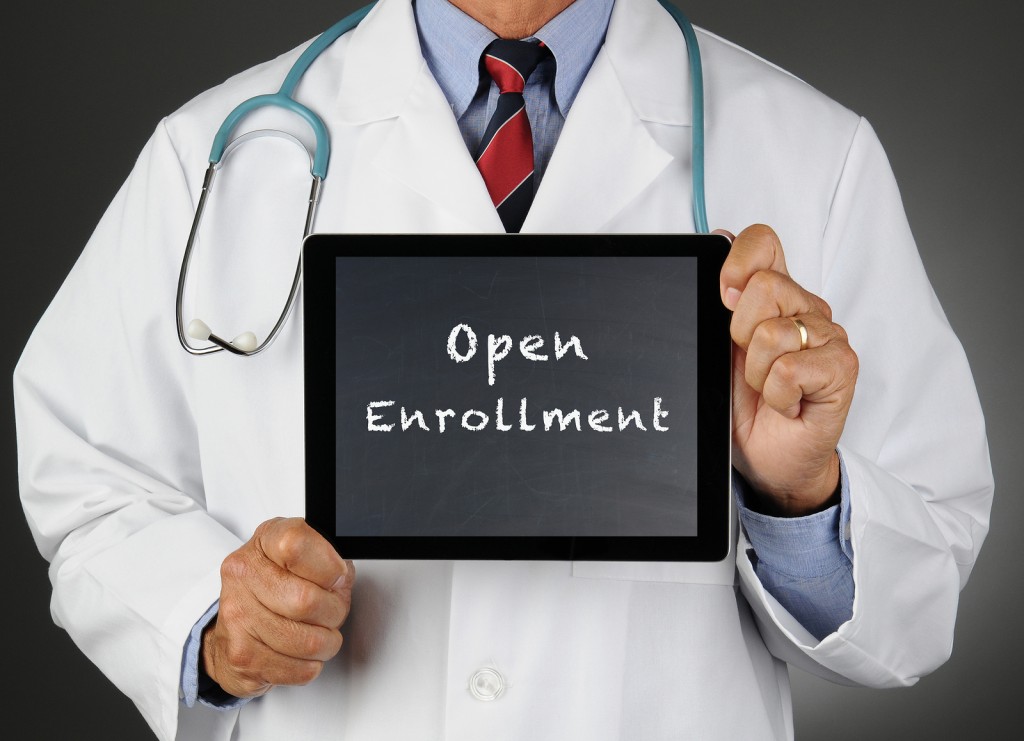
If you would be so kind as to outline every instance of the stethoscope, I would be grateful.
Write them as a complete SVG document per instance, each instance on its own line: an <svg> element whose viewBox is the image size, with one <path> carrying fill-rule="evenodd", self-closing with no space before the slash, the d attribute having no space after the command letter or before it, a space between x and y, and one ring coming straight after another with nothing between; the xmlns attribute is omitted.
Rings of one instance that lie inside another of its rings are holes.
<svg viewBox="0 0 1024 741"><path fill-rule="evenodd" d="M303 148L310 160L311 188L302 239L311 233L330 156L330 143L326 127L320 116L291 97L301 78L323 51L344 34L356 27L376 4L376 0L335 24L318 37L302 54L289 71L278 93L256 96L244 101L230 112L215 136L195 215L186 246L178 281L176 301L176 317L178 337L183 348L192 355L203 355L224 350L237 355L250 356L260 353L276 339L292 310L300 284L302 267L301 250L285 304L277 321L261 344L252 332L245 332L229 342L213 333L205 322L197 318L191 321L186 332L183 320L183 297L194 246L217 172L235 148L256 137L271 135L285 138ZM666 0L658 0L677 23L685 39L690 65L692 96L692 180L694 224L698 233L708 233L704 184L704 104L702 67L697 39L691 24L682 12ZM284 132L269 130L252 131L230 140L231 134L242 119L253 111L265 107L277 107L296 113L313 129L316 149L312 156L298 139ZM213 343L202 347L193 346L187 338Z"/></svg>

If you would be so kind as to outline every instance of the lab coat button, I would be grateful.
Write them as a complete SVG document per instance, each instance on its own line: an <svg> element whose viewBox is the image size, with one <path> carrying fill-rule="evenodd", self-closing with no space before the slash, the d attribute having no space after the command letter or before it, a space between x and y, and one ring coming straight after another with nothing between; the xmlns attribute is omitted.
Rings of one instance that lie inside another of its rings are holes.
<svg viewBox="0 0 1024 741"><path fill-rule="evenodd" d="M495 699L501 695L504 689L504 679L500 673L494 669L490 668L482 668L473 673L469 681L469 689L471 694L477 699L483 701L490 701Z"/></svg>

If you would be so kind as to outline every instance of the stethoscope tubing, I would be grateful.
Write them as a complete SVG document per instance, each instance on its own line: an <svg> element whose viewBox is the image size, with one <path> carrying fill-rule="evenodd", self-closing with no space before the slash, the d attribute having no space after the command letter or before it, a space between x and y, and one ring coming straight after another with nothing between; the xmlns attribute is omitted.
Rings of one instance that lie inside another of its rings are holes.
<svg viewBox="0 0 1024 741"><path fill-rule="evenodd" d="M242 118L255 110L265 107L278 107L294 112L305 120L314 131L316 147L311 174L325 180L330 156L330 144L326 126L318 115L294 99L294 92L302 77L315 60L336 40L359 24L376 4L377 0L355 11L332 26L311 43L294 63L277 93L255 96L236 106L222 124L215 136L209 159L210 163L220 163L233 131Z"/></svg>
<svg viewBox="0 0 1024 741"><path fill-rule="evenodd" d="M307 122L314 134L316 147L310 163L310 173L313 179L303 235L303 239L311 233L323 182L326 178L330 155L329 135L323 120L310 109L294 99L294 93L302 77L316 59L336 40L357 26L375 6L376 0L340 20L315 39L302 53L290 69L277 93L256 96L243 101L230 112L215 135L195 216L182 261L176 297L176 319L179 342L186 351L195 355L203 355L224 350L239 355L255 355L269 346L279 333L292 310L301 280L301 253L285 305L278 320L266 339L252 350L242 349L213 334L207 338L214 344L206 347L193 347L187 339L183 319L184 290L199 229L212 189L214 178L226 155L237 141L231 138L240 121L255 110L266 107L276 107L291 111ZM699 234L709 232L706 208L705 181L705 138L703 70L697 37L689 20L676 6L666 0L658 1L676 22L684 37L690 69L692 118L691 161L694 227Z"/></svg>
<svg viewBox="0 0 1024 741"><path fill-rule="evenodd" d="M710 232L706 210L705 181L705 151L704 90L702 62L697 38L691 23L681 10L666 0L658 0L663 8L673 17L684 36L689 60L691 85L691 161L694 223L696 232L703 234Z"/></svg>

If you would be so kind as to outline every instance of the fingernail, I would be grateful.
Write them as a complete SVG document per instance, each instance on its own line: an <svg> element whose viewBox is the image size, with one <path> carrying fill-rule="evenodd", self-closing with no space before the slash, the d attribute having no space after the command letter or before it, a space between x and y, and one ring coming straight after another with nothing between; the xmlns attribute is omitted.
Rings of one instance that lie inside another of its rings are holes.
<svg viewBox="0 0 1024 741"><path fill-rule="evenodd" d="M336 591L344 588L350 585L354 579L355 570L353 561L351 560L345 559L346 569L345 573L331 586L331 591Z"/></svg>
<svg viewBox="0 0 1024 741"><path fill-rule="evenodd" d="M730 311L735 310L741 295L740 291L732 287L728 287L725 292L724 301L726 306Z"/></svg>

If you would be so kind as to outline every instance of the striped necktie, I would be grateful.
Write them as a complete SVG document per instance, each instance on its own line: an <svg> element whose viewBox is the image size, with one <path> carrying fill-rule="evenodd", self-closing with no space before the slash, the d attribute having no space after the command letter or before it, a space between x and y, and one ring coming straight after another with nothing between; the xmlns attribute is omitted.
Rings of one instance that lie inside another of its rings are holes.
<svg viewBox="0 0 1024 741"><path fill-rule="evenodd" d="M499 88L499 95L496 109L488 124L477 154L476 163L507 233L519 233L534 197L534 168L533 141L523 95L526 82L540 61L550 52L542 43L497 39L486 48L483 56L484 66Z"/></svg>

